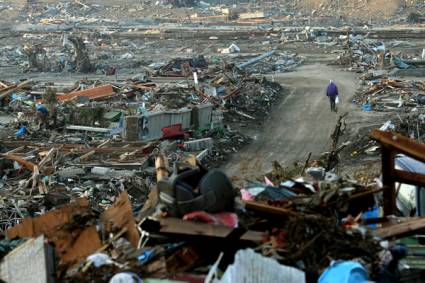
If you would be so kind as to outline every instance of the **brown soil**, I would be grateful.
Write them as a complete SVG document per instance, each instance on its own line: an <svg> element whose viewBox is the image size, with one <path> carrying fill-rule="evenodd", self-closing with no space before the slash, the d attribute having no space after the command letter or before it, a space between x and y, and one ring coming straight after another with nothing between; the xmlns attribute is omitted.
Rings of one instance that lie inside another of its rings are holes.
<svg viewBox="0 0 425 283"><path fill-rule="evenodd" d="M323 16L334 16L336 17L340 15L344 17L355 18L366 20L386 19L395 15L399 8L403 6L405 1L401 0L329 0L298 0L297 7L303 12L309 14L313 13Z"/></svg>
<svg viewBox="0 0 425 283"><path fill-rule="evenodd" d="M257 177L259 172L270 171L272 162L276 160L284 166L290 166L294 161L304 161L310 151L315 157L330 149L330 136L336 124L339 115L348 111L346 135L341 138L341 142L348 140L362 128L370 124L370 121L383 121L382 113L362 111L359 106L352 103L352 98L357 88L357 74L340 70L321 63L316 63L309 65L302 66L295 71L274 76L274 79L291 91L274 108L271 114L264 123L264 129L252 136L253 142L242 150L234 155L224 168L229 175L248 179ZM330 109L329 102L324 92L329 79L333 79L339 87L341 100L338 114L332 113ZM351 164L353 168L357 164Z"/></svg>

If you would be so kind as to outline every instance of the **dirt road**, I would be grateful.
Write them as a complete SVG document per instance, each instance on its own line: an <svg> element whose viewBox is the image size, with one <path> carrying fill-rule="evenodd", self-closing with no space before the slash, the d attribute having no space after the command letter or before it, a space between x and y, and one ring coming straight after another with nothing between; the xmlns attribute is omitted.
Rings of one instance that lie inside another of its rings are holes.
<svg viewBox="0 0 425 283"><path fill-rule="evenodd" d="M294 72L280 74L273 79L290 89L290 93L285 96L275 108L264 124L264 130L253 137L254 141L240 152L236 153L223 169L231 176L250 177L257 176L271 167L271 162L275 160L284 165L289 165L292 161L304 160L310 151L314 155L328 150L330 143L330 135L334 128L339 114L348 111L350 124L359 124L363 121L370 119L370 115L377 114L363 112L357 106L350 102L357 88L358 80L355 73L342 71L324 64L316 64L303 66ZM329 79L333 79L339 87L341 101L338 114L331 112L329 102L324 92Z"/></svg>

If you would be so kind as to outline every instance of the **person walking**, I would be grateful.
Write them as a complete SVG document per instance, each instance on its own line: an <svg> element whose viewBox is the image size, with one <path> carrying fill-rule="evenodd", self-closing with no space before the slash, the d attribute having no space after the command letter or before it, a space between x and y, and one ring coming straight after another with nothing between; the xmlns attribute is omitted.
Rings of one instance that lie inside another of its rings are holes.
<svg viewBox="0 0 425 283"><path fill-rule="evenodd" d="M327 87L326 94L329 97L331 110L333 112L337 112L336 103L337 105L337 100L339 99L338 95L339 95L338 91L338 87L336 85L333 81L331 79Z"/></svg>

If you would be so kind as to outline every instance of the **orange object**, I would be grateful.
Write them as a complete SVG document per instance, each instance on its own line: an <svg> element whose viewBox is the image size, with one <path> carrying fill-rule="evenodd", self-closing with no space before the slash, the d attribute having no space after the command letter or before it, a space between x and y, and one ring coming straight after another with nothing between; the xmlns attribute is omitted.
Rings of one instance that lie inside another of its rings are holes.
<svg viewBox="0 0 425 283"><path fill-rule="evenodd" d="M36 237L43 234L52 242L55 244L56 254L59 258L59 264L70 265L76 264L82 261L89 255L101 248L101 241L95 226L93 225L78 223L76 219L82 215L88 215L90 211L89 202L86 198L81 198L60 208L51 211L41 216L35 217L28 217L23 219L22 223L14 226L5 232L9 239L19 238Z"/></svg>
<svg viewBox="0 0 425 283"><path fill-rule="evenodd" d="M90 100L95 100L111 96L115 94L112 85L105 85L103 86L96 87L89 89L83 90L69 93L62 95L57 95L57 100L60 102L65 102L70 101L76 98L77 97L89 97Z"/></svg>

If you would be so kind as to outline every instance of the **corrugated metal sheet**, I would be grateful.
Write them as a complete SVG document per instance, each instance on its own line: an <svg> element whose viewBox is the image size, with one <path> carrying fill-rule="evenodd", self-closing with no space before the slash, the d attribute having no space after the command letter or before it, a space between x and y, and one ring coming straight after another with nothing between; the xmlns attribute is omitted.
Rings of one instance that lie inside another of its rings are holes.
<svg viewBox="0 0 425 283"><path fill-rule="evenodd" d="M126 141L135 141L139 140L140 126L140 122L141 118L138 116L126 116L124 119L124 127L122 132L123 138Z"/></svg>
<svg viewBox="0 0 425 283"><path fill-rule="evenodd" d="M145 132L144 130L144 134L143 139L145 140L149 140L158 139L162 137L162 133L161 129L164 127L169 125L170 121L170 119L168 115L164 112L157 112L155 113L150 113L148 119L147 127L147 131Z"/></svg>
<svg viewBox="0 0 425 283"><path fill-rule="evenodd" d="M186 129L190 128L191 124L191 114L192 110L188 108L183 108L179 110L169 111L165 112L168 113L170 116L170 125L177 124L182 124L182 128L185 129Z"/></svg>
<svg viewBox="0 0 425 283"><path fill-rule="evenodd" d="M182 124L182 128L186 129L190 128L191 124L191 109L185 108L181 108L183 109L175 110L163 111L159 112L149 113L147 125L147 133L143 137L144 140L152 140L161 138L163 134L161 129L168 126L176 124Z"/></svg>
<svg viewBox="0 0 425 283"><path fill-rule="evenodd" d="M189 129L193 124L196 127L207 127L211 122L213 106L212 104L205 104L194 107L194 109L184 108L177 110L173 110L154 112L149 113L147 120L146 128L141 130L142 118L138 116L129 116L125 118L123 137L126 141L134 140L138 135L140 139L147 140L159 139L163 136L162 129L165 127L176 124L182 124L182 129Z"/></svg>

